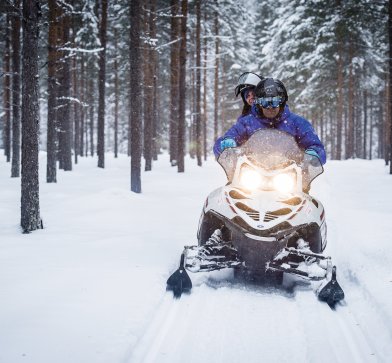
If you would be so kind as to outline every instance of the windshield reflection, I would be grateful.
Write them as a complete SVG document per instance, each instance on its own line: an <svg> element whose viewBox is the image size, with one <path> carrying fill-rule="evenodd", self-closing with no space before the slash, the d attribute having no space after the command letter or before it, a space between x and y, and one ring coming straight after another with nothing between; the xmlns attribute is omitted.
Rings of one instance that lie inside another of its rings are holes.
<svg viewBox="0 0 392 363"><path fill-rule="evenodd" d="M307 154L299 147L293 136L285 132L273 129L262 129L255 132L241 147L225 149L219 157L218 162L224 169L229 182L233 181L232 180L238 163L239 157L245 155L250 162L255 166L270 171L278 169L282 169L293 163L295 163L302 168L303 180L303 188L306 189L312 181L315 178L323 172L322 166L318 158Z"/></svg>

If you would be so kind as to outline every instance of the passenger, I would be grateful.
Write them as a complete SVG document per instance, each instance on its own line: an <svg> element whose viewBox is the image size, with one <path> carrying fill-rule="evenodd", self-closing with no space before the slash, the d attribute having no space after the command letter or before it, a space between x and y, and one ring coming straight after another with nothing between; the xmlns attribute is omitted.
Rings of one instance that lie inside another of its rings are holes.
<svg viewBox="0 0 392 363"><path fill-rule="evenodd" d="M243 107L242 112L240 116L237 120L238 123L239 119L250 114L251 112L251 108L254 102L255 98L254 90L257 85L263 78L260 76L252 72L244 72L239 78L238 83L235 89L235 96L241 95L243 102ZM223 139L223 137L221 137L216 140L215 144L219 144ZM215 155L217 154L215 151L215 145L214 150Z"/></svg>
<svg viewBox="0 0 392 363"><path fill-rule="evenodd" d="M262 79L262 77L254 73L250 72L245 72L239 77L238 84L235 89L235 95L237 98L240 93L244 104L241 116L245 116L251 112L251 106L253 105L255 97L254 90L257 85Z"/></svg>

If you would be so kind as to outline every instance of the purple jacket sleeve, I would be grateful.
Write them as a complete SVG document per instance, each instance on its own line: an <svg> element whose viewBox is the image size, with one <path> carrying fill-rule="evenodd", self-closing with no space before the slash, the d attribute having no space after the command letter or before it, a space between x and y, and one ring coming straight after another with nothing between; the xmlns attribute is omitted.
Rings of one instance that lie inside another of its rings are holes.
<svg viewBox="0 0 392 363"><path fill-rule="evenodd" d="M245 125L245 117L247 116L242 116L237 119L237 121L223 136L218 138L215 142L213 149L215 155L217 159L221 153L220 144L222 140L230 138L236 141L237 145L241 145L249 136L247 134L247 129Z"/></svg>
<svg viewBox="0 0 392 363"><path fill-rule="evenodd" d="M317 153L322 164L326 164L326 153L324 147L322 143L315 132L312 126L308 121L301 117L297 116L297 137L296 137L298 145L304 149L312 149Z"/></svg>
<svg viewBox="0 0 392 363"><path fill-rule="evenodd" d="M223 139L223 137L219 137L215 142L215 143L213 147L213 151L215 155L216 158L218 158L221 152L220 144Z"/></svg>

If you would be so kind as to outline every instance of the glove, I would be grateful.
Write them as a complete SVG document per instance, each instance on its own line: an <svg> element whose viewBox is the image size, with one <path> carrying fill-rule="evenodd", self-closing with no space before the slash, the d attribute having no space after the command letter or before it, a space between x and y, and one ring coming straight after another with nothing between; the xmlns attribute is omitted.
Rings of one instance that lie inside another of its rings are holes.
<svg viewBox="0 0 392 363"><path fill-rule="evenodd" d="M234 147L238 146L237 145L235 140L230 138L228 138L221 141L220 146L221 151L222 151L227 148Z"/></svg>
<svg viewBox="0 0 392 363"><path fill-rule="evenodd" d="M319 157L317 153L317 152L312 149L307 149L306 148L305 153L311 156L313 156L319 158Z"/></svg>

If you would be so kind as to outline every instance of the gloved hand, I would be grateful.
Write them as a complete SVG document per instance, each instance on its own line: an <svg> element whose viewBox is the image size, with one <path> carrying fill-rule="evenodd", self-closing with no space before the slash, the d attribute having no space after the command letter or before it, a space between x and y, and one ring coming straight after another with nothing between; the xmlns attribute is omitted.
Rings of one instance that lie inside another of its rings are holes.
<svg viewBox="0 0 392 363"><path fill-rule="evenodd" d="M222 151L227 148L232 147L236 147L237 145L235 140L230 138L228 138L221 141L220 146L221 151Z"/></svg>
<svg viewBox="0 0 392 363"><path fill-rule="evenodd" d="M308 148L310 149L306 149L305 152L306 154L317 157L318 159L319 157L317 153L317 152L312 149Z"/></svg>

